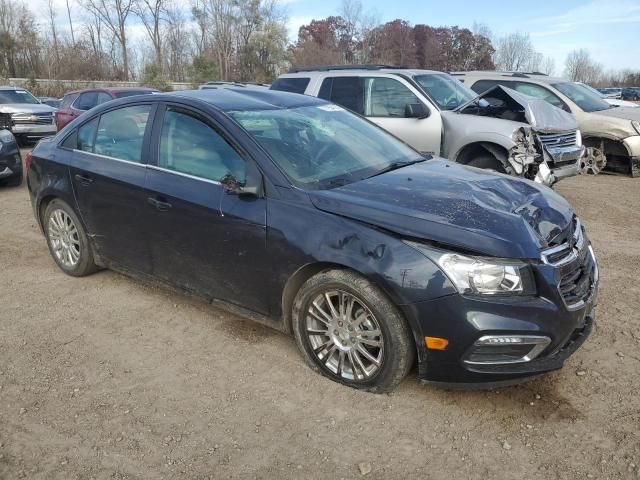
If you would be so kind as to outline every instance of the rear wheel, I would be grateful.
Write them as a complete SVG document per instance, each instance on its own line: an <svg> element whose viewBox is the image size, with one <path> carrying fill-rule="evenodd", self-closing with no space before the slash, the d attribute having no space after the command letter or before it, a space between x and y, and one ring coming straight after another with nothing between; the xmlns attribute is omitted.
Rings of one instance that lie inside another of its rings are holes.
<svg viewBox="0 0 640 480"><path fill-rule="evenodd" d="M65 202L59 199L54 199L48 205L43 216L43 224L48 245L51 255L61 270L70 275L79 277L88 275L98 270L94 262L92 249L85 231L79 219L71 207Z"/></svg>
<svg viewBox="0 0 640 480"><path fill-rule="evenodd" d="M297 343L307 363L312 369L337 382L356 388L378 393L391 389L405 377L413 365L415 357L415 346L408 325L397 309L378 288L356 273L346 270L334 270L320 273L310 279L302 286L295 299L293 309L293 328Z"/></svg>

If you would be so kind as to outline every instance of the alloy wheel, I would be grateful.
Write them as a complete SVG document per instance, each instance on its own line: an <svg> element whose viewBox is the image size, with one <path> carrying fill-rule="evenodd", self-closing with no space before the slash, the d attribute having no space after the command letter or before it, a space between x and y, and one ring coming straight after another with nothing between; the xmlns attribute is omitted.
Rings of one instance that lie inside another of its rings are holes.
<svg viewBox="0 0 640 480"><path fill-rule="evenodd" d="M71 217L63 209L54 209L49 216L47 232L52 250L60 263L67 268L74 268L80 260L81 251L80 238L78 230Z"/></svg>
<svg viewBox="0 0 640 480"><path fill-rule="evenodd" d="M368 381L378 373L384 360L384 343L383 332L377 319L361 300L354 295L340 290L327 290L316 296L308 307L305 323L305 332L315 356L320 363L339 378L355 381Z"/></svg>

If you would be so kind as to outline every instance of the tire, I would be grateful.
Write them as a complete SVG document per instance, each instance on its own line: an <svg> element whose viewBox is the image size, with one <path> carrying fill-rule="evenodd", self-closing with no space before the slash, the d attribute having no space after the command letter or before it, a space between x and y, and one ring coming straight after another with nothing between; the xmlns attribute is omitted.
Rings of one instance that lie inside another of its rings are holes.
<svg viewBox="0 0 640 480"><path fill-rule="evenodd" d="M319 273L305 282L297 294L293 304L292 319L294 335L298 346L306 362L311 369L341 384L375 393L381 393L390 390L404 379L415 362L416 348L410 329L402 315L381 290L363 277L349 270L331 270ZM337 312L351 312L342 316L331 315L329 299ZM330 315L330 323L321 310ZM378 360L378 364L371 362L371 358ZM339 307L344 298L344 308ZM362 349L366 350L370 356L365 355ZM349 318L353 322L343 321ZM311 307L313 313L308 313ZM326 329L325 333L318 332Z"/></svg>
<svg viewBox="0 0 640 480"><path fill-rule="evenodd" d="M81 221L71 207L65 202L60 199L54 199L48 205L44 213L42 221L50 253L59 268L68 275L76 277L82 277L96 272L99 268L95 265L92 248Z"/></svg>
<svg viewBox="0 0 640 480"><path fill-rule="evenodd" d="M11 187L16 187L21 185L23 181L23 175L21 170L20 173L2 180L3 181L0 181L3 185Z"/></svg>
<svg viewBox="0 0 640 480"><path fill-rule="evenodd" d="M469 162L467 165L473 167L495 171L501 173L507 173L502 163L492 155L488 154L483 155L479 156Z"/></svg>

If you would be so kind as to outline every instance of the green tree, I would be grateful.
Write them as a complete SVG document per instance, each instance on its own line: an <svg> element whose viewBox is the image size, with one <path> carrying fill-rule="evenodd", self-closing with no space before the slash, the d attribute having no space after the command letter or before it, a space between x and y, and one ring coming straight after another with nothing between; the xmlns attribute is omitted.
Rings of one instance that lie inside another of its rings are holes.
<svg viewBox="0 0 640 480"><path fill-rule="evenodd" d="M146 64L139 82L141 86L155 88L162 91L172 91L172 86L163 75L160 67L156 63Z"/></svg>

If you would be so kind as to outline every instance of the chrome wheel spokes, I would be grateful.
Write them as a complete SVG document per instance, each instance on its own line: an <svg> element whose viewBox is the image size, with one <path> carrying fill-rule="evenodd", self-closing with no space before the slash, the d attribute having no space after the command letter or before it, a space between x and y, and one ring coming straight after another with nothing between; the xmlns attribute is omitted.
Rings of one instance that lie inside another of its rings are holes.
<svg viewBox="0 0 640 480"><path fill-rule="evenodd" d="M47 231L51 247L58 261L66 267L71 268L77 265L80 259L80 244L79 233L76 226L70 216L63 210L57 209L52 211L49 217Z"/></svg>
<svg viewBox="0 0 640 480"><path fill-rule="evenodd" d="M339 377L351 380L364 381L375 375L383 365L384 341L381 328L376 318L366 306L355 295L339 290L328 290L315 297L308 308L305 322L306 334L317 359L327 368Z"/></svg>

